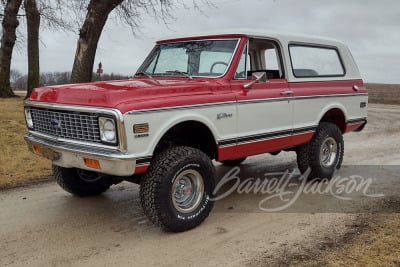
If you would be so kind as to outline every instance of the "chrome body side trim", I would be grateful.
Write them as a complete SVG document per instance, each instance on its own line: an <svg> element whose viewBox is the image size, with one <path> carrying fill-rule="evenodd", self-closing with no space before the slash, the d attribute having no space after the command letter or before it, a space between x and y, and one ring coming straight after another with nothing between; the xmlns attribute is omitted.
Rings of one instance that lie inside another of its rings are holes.
<svg viewBox="0 0 400 267"><path fill-rule="evenodd" d="M329 98L338 97L350 97L367 96L367 93L358 93L356 94L341 94L323 95L301 96L281 97L277 98L257 99L246 100L238 101L231 101L211 103L201 104L187 105L166 107L160 108L154 108L138 110L133 110L126 112L127 115L148 113L161 112L179 110L183 110L201 108L207 108L216 106L239 105L271 102L288 101L293 101L307 99Z"/></svg>

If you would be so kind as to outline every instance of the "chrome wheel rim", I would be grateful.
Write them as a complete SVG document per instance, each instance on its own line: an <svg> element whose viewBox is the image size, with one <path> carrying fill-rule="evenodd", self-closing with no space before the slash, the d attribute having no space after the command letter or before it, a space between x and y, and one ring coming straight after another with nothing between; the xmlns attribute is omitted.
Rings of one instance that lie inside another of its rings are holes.
<svg viewBox="0 0 400 267"><path fill-rule="evenodd" d="M334 165L337 157L338 151L338 145L335 139L331 137L325 139L321 147L320 154L320 162L322 166L326 167L330 167Z"/></svg>
<svg viewBox="0 0 400 267"><path fill-rule="evenodd" d="M192 212L197 209L201 202L203 196L204 190L204 184L203 179L200 173L194 170L185 170L177 176L173 183L172 188L172 200L174 208L178 211L182 213L188 213Z"/></svg>

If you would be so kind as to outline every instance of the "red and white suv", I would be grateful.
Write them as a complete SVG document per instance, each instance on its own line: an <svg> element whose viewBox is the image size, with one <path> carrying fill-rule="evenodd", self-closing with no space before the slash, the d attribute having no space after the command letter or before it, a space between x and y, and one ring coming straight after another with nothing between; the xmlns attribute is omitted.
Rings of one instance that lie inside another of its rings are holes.
<svg viewBox="0 0 400 267"><path fill-rule="evenodd" d="M348 48L340 42L329 39L272 32L237 31L177 37L158 41L156 45L132 79L37 88L25 104L25 114L29 132L25 137L32 152L52 160L55 179L66 191L79 196L95 195L104 192L114 183L125 180L141 183L141 203L145 214L156 224L169 231L182 231L195 227L207 217L213 205L212 198L216 173L212 160L232 165L239 164L249 156L267 153L274 154L282 150L297 151L299 170L304 173L310 167L310 178L331 176L341 165L343 157L343 133L362 130L366 123L368 96L355 63Z"/></svg>

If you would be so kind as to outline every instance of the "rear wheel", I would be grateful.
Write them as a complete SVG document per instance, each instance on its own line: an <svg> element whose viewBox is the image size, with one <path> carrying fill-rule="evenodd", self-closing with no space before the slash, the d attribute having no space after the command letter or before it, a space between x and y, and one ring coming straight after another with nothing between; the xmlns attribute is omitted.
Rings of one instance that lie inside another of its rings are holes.
<svg viewBox="0 0 400 267"><path fill-rule="evenodd" d="M65 168L53 165L53 171L54 177L57 183L66 191L77 196L91 196L98 195L106 191L112 184L112 179L105 175L94 172L79 169L75 168Z"/></svg>
<svg viewBox="0 0 400 267"><path fill-rule="evenodd" d="M334 174L341 166L343 158L344 148L344 144L342 134L339 128L334 123L322 122L317 129L310 143L298 147L297 152L297 159L298 167L303 175L309 167L311 171L308 178L312 179L317 178L331 178Z"/></svg>
<svg viewBox="0 0 400 267"><path fill-rule="evenodd" d="M204 221L208 216L213 206L211 199L216 175L215 169L210 159L206 154L199 150L194 148L181 146L167 149L155 157L148 172L143 176L141 185L140 196L141 205L146 216L155 224L167 231L176 232L185 231L195 227Z"/></svg>

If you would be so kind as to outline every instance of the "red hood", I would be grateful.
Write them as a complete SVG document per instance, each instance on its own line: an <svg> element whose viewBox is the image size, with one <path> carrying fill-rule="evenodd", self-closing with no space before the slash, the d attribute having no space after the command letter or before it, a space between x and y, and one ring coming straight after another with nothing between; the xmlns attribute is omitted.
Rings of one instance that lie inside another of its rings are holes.
<svg viewBox="0 0 400 267"><path fill-rule="evenodd" d="M44 87L35 89L29 100L34 101L47 102L51 103L114 108L120 109L123 113L130 110L148 108L157 108L165 106L166 102L175 101L172 105L179 105L175 96L179 96L179 103L186 97L183 96L189 96L193 99L200 95L211 94L210 82L205 80L159 80L160 85L155 81L148 79L129 79L131 80L112 81L88 83L53 86Z"/></svg>

